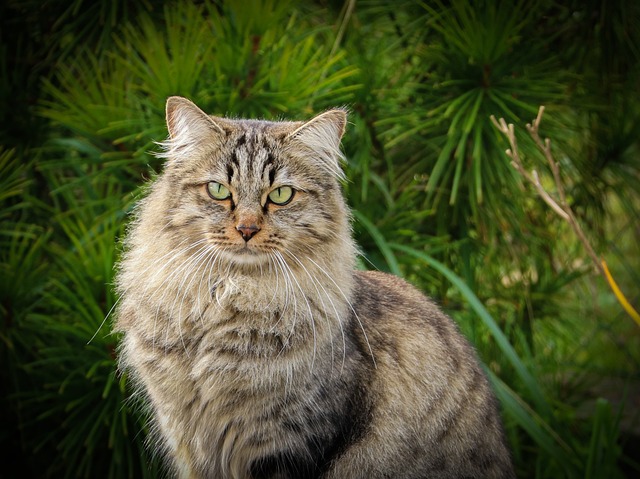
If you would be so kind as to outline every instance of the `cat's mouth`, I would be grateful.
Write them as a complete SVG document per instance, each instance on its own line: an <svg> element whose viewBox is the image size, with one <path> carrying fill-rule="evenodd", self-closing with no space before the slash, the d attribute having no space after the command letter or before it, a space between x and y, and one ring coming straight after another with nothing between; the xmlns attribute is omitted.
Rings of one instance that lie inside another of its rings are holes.
<svg viewBox="0 0 640 479"><path fill-rule="evenodd" d="M262 253L261 251L255 248L253 248L247 245L246 245L239 248L238 253L239 255L253 257L261 255Z"/></svg>
<svg viewBox="0 0 640 479"><path fill-rule="evenodd" d="M262 249L251 245L247 243L247 244L235 246L235 247L226 249L226 256L234 263L242 265L250 265L255 266L269 262L269 254Z"/></svg>

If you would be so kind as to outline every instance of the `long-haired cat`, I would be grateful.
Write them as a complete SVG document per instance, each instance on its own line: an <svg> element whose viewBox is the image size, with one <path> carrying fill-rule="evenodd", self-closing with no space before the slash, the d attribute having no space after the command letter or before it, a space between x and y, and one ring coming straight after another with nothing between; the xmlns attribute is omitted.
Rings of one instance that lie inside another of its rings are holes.
<svg viewBox="0 0 640 479"><path fill-rule="evenodd" d="M179 478L302 478L512 478L514 474L495 399L474 352L451 320L417 290L399 278L377 272L354 271L356 248L351 236L349 212L343 197L340 143L347 117L343 110L330 110L306 122L273 122L210 117L185 98L170 97L166 111L169 139L163 143L165 167L135 211L117 276L117 287L121 298L115 329L125 334L119 351L121 366L130 372L152 409L158 444Z"/></svg>

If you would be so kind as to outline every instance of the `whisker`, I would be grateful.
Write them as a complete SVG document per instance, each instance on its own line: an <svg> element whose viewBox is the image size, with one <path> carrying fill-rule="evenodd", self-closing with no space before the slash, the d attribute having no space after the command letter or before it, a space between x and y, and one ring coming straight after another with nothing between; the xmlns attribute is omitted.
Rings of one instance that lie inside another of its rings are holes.
<svg viewBox="0 0 640 479"><path fill-rule="evenodd" d="M289 296L293 287L287 271L282 265L280 256L278 256L277 252L273 252L274 263L274 267L279 268L283 275L284 282L285 286L285 304L283 307L283 316L289 306L290 302ZM289 335L286 342L288 343L293 335L294 331L297 321L297 303L294 298L292 302L293 306L293 323L290 330ZM279 353L279 355L284 351L286 344L284 344L283 347Z"/></svg>
<svg viewBox="0 0 640 479"><path fill-rule="evenodd" d="M190 272L191 279L184 289L184 293L183 293L180 307L178 311L178 316L181 316L182 306L192 285L196 278L200 278L200 283L202 278L198 276L200 269L205 266L208 259L212 253L212 246L208 244L205 248L201 249L198 255L194 259L195 266L197 265L194 271ZM184 285L184 281L186 281L187 276L186 274L183 282L180 287L181 290ZM197 300L199 305L200 298L198 294L196 294ZM199 306L197 309L199 310Z"/></svg>
<svg viewBox="0 0 640 479"><path fill-rule="evenodd" d="M207 265L206 267L208 270L206 274L207 282L207 297L210 303L213 298L213 289L218 287L216 286L221 282L217 277L213 286L211 282L213 277L215 277L214 272L218 260L221 255L221 248L214 245L212 253L207 261ZM198 292L200 298L200 289ZM202 321L202 315L201 318Z"/></svg>
<svg viewBox="0 0 640 479"><path fill-rule="evenodd" d="M212 245L207 245L194 259L197 265L194 272L193 270L189 272L191 279L184 289L184 291L178 311L178 318L182 317L182 308L193 283L198 277L198 289L196 292L196 307L197 315L200 319L202 321L200 297L200 292L202 284L203 276L199 274L200 270L204 267L205 271L212 257L215 257L218 251L216 247ZM190 313L187 317L192 314Z"/></svg>
<svg viewBox="0 0 640 479"><path fill-rule="evenodd" d="M301 267L309 278L315 289L322 306L322 309L329 328L331 355L331 361L333 366L334 356L333 334L330 322L328 315L326 305L323 299L323 296L318 288L319 285L322 290L324 295L331 305L342 336L342 345L343 347L341 372L343 371L346 358L346 340L340 315L331 297L322 283L315 278L300 259L290 251L286 250L285 252Z"/></svg>
<svg viewBox="0 0 640 479"><path fill-rule="evenodd" d="M291 270L285 259L278 250L275 255L280 258L282 264L289 272L292 278L305 301L308 311L313 334L313 354L311 363L310 368L313 372L313 367L315 363L317 346L317 338L315 322L311 308L311 307L304 291L300 285L295 275Z"/></svg>
<svg viewBox="0 0 640 479"><path fill-rule="evenodd" d="M116 300L103 319L101 323L93 335L86 344L89 344L93 341L108 319L114 311L121 300L126 294L133 286L130 287L121 292ZM161 257L155 260L140 273L137 274L140 275L156 265L159 261L172 254L174 254L174 251L170 251ZM179 245L179 246L185 243L188 240L184 239ZM167 225L166 225L160 230L162 231Z"/></svg>
<svg viewBox="0 0 640 479"><path fill-rule="evenodd" d="M282 319L282 317L289 307L289 285L288 278L286 272L282 271L283 276L284 298L284 302L282 306L282 314L278 321L272 327L272 332L274 331L276 326ZM276 278L276 287L273 297L274 301L278 291L279 285L279 271L281 271L281 267L279 267L279 264L275 254L269 253L270 260L273 262L274 271ZM295 317L295 310L294 312L294 319Z"/></svg>
<svg viewBox="0 0 640 479"><path fill-rule="evenodd" d="M208 241L206 239L202 239L197 241L174 253L169 260L164 263L161 268L157 270L150 278L145 279L145 283L147 284L147 291L150 286L155 280L157 276L164 272L165 269L174 265L174 260L183 255L187 251L203 244L207 244ZM167 254L142 271L137 275L142 277L150 268L154 266L169 254ZM174 276L175 271L168 277L171 278ZM190 254L189 260L192 256ZM166 280L163 282L167 282Z"/></svg>
<svg viewBox="0 0 640 479"><path fill-rule="evenodd" d="M210 245L206 244L201 247L186 261L181 266L181 272L184 272L182 281L177 289L179 291L184 290L177 314L176 321L178 329L178 334L186 354L189 356L184 339L182 331L182 322L181 318L182 312L182 306L184 303L185 298L189 291L189 288L195 278L198 271L201 265L190 275L189 273L193 271L193 266L199 264L201 259L206 256L210 250ZM173 316L176 304L178 300L178 295L174 299L169 315L170 319ZM184 287L186 280L191 276L191 280L185 289Z"/></svg>
<svg viewBox="0 0 640 479"><path fill-rule="evenodd" d="M351 302L342 289L329 274L329 273L316 262L312 258L308 257L307 259L315 265L334 285L338 290L345 300L355 317L362 332L375 368L377 367L374 355L364 327Z"/></svg>
<svg viewBox="0 0 640 479"><path fill-rule="evenodd" d="M274 289L273 295L270 301L267 305L265 309L269 309L276 300L277 295L279 290L279 281L278 272L275 268L272 274L272 264L273 258L270 252L268 256L269 261L268 262L269 269L268 273L269 277L273 275L275 277L276 283ZM275 329L275 324L272 328L273 332ZM283 310L285 309L283 305ZM279 318L278 322L281 320Z"/></svg>
<svg viewBox="0 0 640 479"><path fill-rule="evenodd" d="M197 246L207 241L206 239L201 239L192 243L191 243L185 247L177 250L173 248L167 253L155 259L146 267L140 271L136 271L136 275L140 277L144 276L148 271L154 268L166 258L170 256L171 258L167 261L163 263L161 268L154 273L153 277L147 279L155 279L155 276L161 273L167 267L172 264L174 259L178 257L188 250ZM179 243L178 247L180 247L188 241L185 239Z"/></svg>
<svg viewBox="0 0 640 479"><path fill-rule="evenodd" d="M89 345L96 337L105 324L111 314L119 303L123 296L119 296L114 303L107 313L98 327L92 336L88 341L86 344Z"/></svg>
<svg viewBox="0 0 640 479"><path fill-rule="evenodd" d="M180 263L178 267L174 264L167 262L165 266L171 265L175 268L167 278L165 279L164 284L171 284L174 278L182 274L189 268L195 257L208 248L206 243L195 251L195 256L190 256ZM161 296L157 301L156 313L154 318L153 339L153 344L155 348L155 340L157 336L156 332L157 328L158 317L161 305L164 304L169 289L165 288ZM165 331L165 342L169 342L168 340L170 329L168 324ZM171 318L177 298L176 296L171 311L168 313ZM191 245L192 248L199 244L205 243L206 242L201 240ZM177 323L181 336L181 327L179 317ZM180 336L181 341L185 347L184 338Z"/></svg>

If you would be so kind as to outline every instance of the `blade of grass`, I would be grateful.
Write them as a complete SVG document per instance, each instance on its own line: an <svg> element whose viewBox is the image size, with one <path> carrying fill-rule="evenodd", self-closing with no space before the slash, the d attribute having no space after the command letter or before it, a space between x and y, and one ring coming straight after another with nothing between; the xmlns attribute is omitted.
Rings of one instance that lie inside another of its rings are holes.
<svg viewBox="0 0 640 479"><path fill-rule="evenodd" d="M376 226L364 215L356 210L352 213L357 220L367 231L375 242L386 261L390 271L394 274L400 276L402 275L397 259L389 244Z"/></svg>
<svg viewBox="0 0 640 479"><path fill-rule="evenodd" d="M580 468L580 462L574 450L550 427L548 423L527 404L522 398L491 371L487 369L486 370L497 396L506 412L534 439L536 443L548 453L567 473L567 477L576 477L576 473Z"/></svg>

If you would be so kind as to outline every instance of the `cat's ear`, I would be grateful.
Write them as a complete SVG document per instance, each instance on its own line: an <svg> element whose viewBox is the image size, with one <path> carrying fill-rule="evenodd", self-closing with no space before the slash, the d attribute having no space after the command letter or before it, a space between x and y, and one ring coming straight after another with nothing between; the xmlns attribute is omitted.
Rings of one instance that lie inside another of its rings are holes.
<svg viewBox="0 0 640 479"><path fill-rule="evenodd" d="M226 131L208 115L188 99L177 96L167 98L166 107L166 120L169 136L167 140L159 143L163 150L158 156L176 161L189 158L199 150L217 140L224 138Z"/></svg>
<svg viewBox="0 0 640 479"><path fill-rule="evenodd" d="M344 174L341 167L341 161L345 159L340 147L340 142L345 130L347 119L347 111L343 109L334 109L325 112L304 123L287 136L292 141L303 145L307 148L313 151L323 167L329 172L339 178L343 178Z"/></svg>

